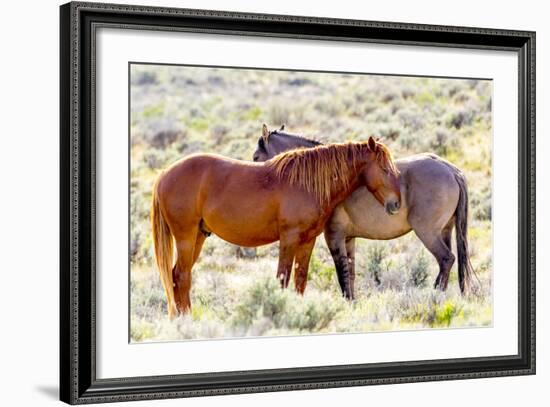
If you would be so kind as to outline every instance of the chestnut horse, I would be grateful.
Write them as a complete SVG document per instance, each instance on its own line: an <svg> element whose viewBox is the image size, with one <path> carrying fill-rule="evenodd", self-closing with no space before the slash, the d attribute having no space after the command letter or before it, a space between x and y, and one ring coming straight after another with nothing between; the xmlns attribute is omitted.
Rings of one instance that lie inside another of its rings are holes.
<svg viewBox="0 0 550 407"><path fill-rule="evenodd" d="M468 219L468 190L465 176L457 167L434 154L420 154L403 159L397 159L395 163L400 172L402 207L398 215L390 217L384 212L371 192L365 188L359 188L337 207L325 226L324 236L335 263L338 279L344 295L346 296L346 275L349 275L352 296L354 291L355 269L355 238L360 237L378 240L386 240L399 237L413 230L426 247L436 259L440 270L433 287L446 291L450 271L455 261L455 256L451 250L451 234L454 226L456 231L459 285L463 293L471 288L474 272L470 262L467 237ZM296 148L317 148L321 143L317 141L286 133L283 126L280 130L270 131L264 130L252 159L257 162L267 160L279 153Z"/></svg>
<svg viewBox="0 0 550 407"><path fill-rule="evenodd" d="M388 210L395 211L400 205L400 193L397 170L387 147L371 138L367 142L324 145L311 149L300 149L286 152L263 163L241 161L213 154L193 154L179 161L161 173L154 185L151 212L151 220L156 260L167 298L169 318L190 311L191 270L199 255L206 236L212 233L233 244L252 247L280 241L277 276L283 288L288 286L293 263L295 288L300 293L304 292L311 253L317 236L322 233L324 225L336 206L360 186L366 186ZM174 240L177 256L174 266L173 250Z"/></svg>

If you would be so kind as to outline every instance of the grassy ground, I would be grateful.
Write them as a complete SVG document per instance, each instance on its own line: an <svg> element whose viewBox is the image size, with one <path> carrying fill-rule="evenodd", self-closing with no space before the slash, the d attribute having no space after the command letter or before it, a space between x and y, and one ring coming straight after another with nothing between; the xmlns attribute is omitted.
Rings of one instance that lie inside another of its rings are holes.
<svg viewBox="0 0 550 407"><path fill-rule="evenodd" d="M385 330L480 326L490 325L492 321L491 167L491 81L485 81L266 71L133 65L131 73L131 339L135 342L223 337L302 334L332 332L364 332ZM350 305L340 297L333 264L322 236L318 239L311 262L309 282L304 297L297 296L292 290L280 290L275 278L278 251L276 243L259 248L255 258L239 258L236 247L213 236L208 239L193 271L192 314L170 322L167 318L165 297L154 262L149 224L150 190L158 171L174 161L194 152L214 152L240 159L251 159L264 122L274 128L286 123L287 131L329 142L365 139L369 135L382 136L397 157L423 152L434 152L456 164L467 174L470 197L470 221L469 236L472 262L482 285L477 295L465 298L459 294L455 266L451 272L450 289L444 294L431 288L437 272L436 262L413 233L388 242L357 240L357 300Z"/></svg>

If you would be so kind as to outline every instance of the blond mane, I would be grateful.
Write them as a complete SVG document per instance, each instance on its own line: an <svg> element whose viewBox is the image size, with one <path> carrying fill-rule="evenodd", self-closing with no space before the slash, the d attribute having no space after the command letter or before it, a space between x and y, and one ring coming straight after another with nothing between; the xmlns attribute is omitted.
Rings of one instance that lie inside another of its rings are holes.
<svg viewBox="0 0 550 407"><path fill-rule="evenodd" d="M281 153L266 162L266 164L280 180L284 180L303 189L314 196L322 206L330 201L334 189L348 188L352 178L352 173L356 172L358 163L365 162L361 159L369 148L367 142L349 142L345 143L322 145L307 149L301 148ZM393 173L398 173L389 149L381 143L377 143L376 159L382 168Z"/></svg>
<svg viewBox="0 0 550 407"><path fill-rule="evenodd" d="M399 175L399 170L395 164L393 156L391 152L387 146L381 142L377 142L377 154L376 158L380 166L385 170L395 175Z"/></svg>

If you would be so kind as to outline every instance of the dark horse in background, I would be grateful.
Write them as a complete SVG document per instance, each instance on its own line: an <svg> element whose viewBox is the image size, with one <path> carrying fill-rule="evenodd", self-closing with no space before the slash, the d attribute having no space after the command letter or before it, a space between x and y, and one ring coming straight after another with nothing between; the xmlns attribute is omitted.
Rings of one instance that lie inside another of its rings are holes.
<svg viewBox="0 0 550 407"><path fill-rule="evenodd" d="M471 287L473 270L469 257L467 234L468 220L468 191L465 176L456 166L433 154L419 154L395 161L399 173L402 204L400 212L391 217L379 204L375 196L366 188L359 188L342 203L336 207L333 214L326 224L324 233L327 244L335 263L339 283L345 296L353 298L355 274L355 237L379 240L387 240L399 237L413 230L426 247L436 259L439 265L439 273L435 281L434 287L446 291L450 271L455 261L455 256L451 250L452 227L456 228L459 285L462 293L469 291ZM280 130L270 131L264 125L263 132L253 156L253 161L265 161L282 152L297 148L311 148L323 144L317 141L286 133L283 126ZM346 292L347 275L349 275L351 293Z"/></svg>
<svg viewBox="0 0 550 407"><path fill-rule="evenodd" d="M342 202L358 187L365 186L376 195L380 207L384 206L394 211L400 206L400 191L397 171L388 148L371 137L367 142L352 142L319 146L314 148L289 151L262 163L237 160L213 154L193 154L174 164L160 174L153 188L151 211L151 222L156 260L167 298L169 317L189 312L191 305L190 296L192 267L197 260L206 237L212 232L227 242L243 246L254 247L279 241L279 261L276 275L283 288L288 286L291 270L294 269L295 288L301 294L305 290L310 259L317 235L323 232L324 225L336 206ZM174 241L177 254L174 265Z"/></svg>

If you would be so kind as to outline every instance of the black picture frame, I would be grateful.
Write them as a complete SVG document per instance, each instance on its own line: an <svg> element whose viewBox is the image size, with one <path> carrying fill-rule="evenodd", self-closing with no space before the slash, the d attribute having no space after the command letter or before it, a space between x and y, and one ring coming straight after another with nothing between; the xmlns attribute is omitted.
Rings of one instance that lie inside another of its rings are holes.
<svg viewBox="0 0 550 407"><path fill-rule="evenodd" d="M352 20L120 5L73 2L60 6L60 322L60 397L63 402L75 404L322 388L531 374L535 374L535 32ZM94 41L95 29L102 26L111 26L135 30L168 30L239 35L368 42L392 44L515 51L518 55L519 65L519 160L518 291L519 317L518 354L512 355L454 359L294 368L282 369L103 379L96 379L95 305L96 301L95 274L95 56Z"/></svg>

